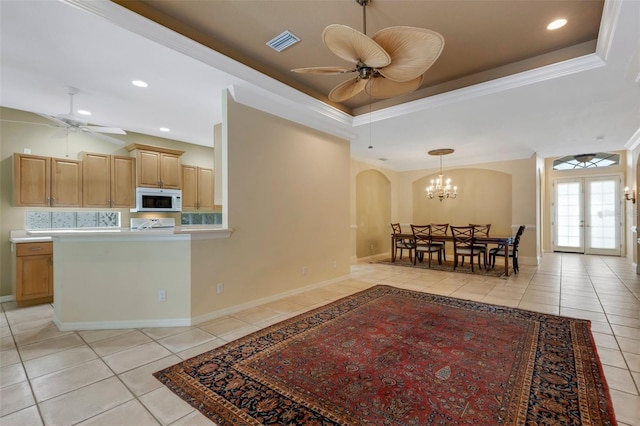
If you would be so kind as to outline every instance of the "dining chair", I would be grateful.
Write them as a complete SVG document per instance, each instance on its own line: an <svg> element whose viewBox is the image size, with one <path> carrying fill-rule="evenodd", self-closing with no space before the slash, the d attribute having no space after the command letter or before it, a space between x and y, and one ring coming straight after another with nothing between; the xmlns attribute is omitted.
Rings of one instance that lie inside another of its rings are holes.
<svg viewBox="0 0 640 426"><path fill-rule="evenodd" d="M491 229L491 224L468 224L474 227L474 237L478 236L482 236L489 237L490 227ZM480 250L484 251L485 257L485 261L488 260L487 256L487 252L488 248L487 244L480 243L476 243L475 246L476 250ZM487 261L485 263L485 267L489 266Z"/></svg>
<svg viewBox="0 0 640 426"><path fill-rule="evenodd" d="M443 246L440 244L432 244L431 225L415 225L411 225L415 247L414 246L415 253L413 261L414 265L415 265L418 258L422 263L425 253L428 253L428 266L431 267L432 255L437 252L438 256L438 263L442 265L442 259L441 254L443 250Z"/></svg>
<svg viewBox="0 0 640 426"><path fill-rule="evenodd" d="M395 245L394 249L397 257L398 250L400 250L400 255L399 259L402 259L403 251L408 249L409 253L410 260L412 260L412 253L414 249L414 244L411 239L399 238L395 238ZM402 233L401 226L399 223L390 223L393 235L397 235Z"/></svg>
<svg viewBox="0 0 640 426"><path fill-rule="evenodd" d="M481 255L484 255L484 263L486 266L486 251L478 250L476 245L474 243L474 234L475 230L474 226L452 226L450 227L453 238L454 248L454 271L457 267L459 257L469 257L470 259L472 272L474 272L474 257L478 256L478 265L482 270Z"/></svg>
<svg viewBox="0 0 640 426"><path fill-rule="evenodd" d="M513 269L514 273L518 274L519 268L518 261L518 257L519 245L521 237L526 227L525 225L520 225L517 231L513 241L509 246L509 257L512 258ZM489 254L492 267L495 267L496 257L497 256L505 257L505 245L503 244L495 248L490 249Z"/></svg>
<svg viewBox="0 0 640 426"><path fill-rule="evenodd" d="M448 232L449 224L435 224L431 223L431 236L447 236ZM445 251L446 241L432 241L432 245L442 245L442 253L443 261L446 262L446 249Z"/></svg>

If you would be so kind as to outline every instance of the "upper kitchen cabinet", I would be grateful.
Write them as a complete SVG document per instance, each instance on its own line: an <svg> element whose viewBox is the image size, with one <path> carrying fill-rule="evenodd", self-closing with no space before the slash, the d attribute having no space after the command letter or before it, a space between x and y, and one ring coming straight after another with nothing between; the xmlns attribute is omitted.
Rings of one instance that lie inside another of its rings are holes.
<svg viewBox="0 0 640 426"><path fill-rule="evenodd" d="M125 148L134 155L137 161L136 170L136 187L142 187L177 189L181 189L181 165L180 158L184 151L138 144L131 144Z"/></svg>
<svg viewBox="0 0 640 426"><path fill-rule="evenodd" d="M31 207L82 207L82 162L77 160L63 159L15 153L14 158L14 206Z"/></svg>
<svg viewBox="0 0 640 426"><path fill-rule="evenodd" d="M182 165L182 206L183 210L213 210L214 206L214 174L213 169L199 167L187 165Z"/></svg>
<svg viewBox="0 0 640 426"><path fill-rule="evenodd" d="M92 153L83 153L82 157L83 171L83 207L130 208L135 206L135 158L131 157Z"/></svg>

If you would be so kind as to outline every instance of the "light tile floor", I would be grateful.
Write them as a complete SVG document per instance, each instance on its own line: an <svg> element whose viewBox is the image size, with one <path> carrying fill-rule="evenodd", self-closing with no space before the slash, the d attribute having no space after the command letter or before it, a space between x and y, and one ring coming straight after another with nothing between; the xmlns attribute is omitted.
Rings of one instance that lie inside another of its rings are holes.
<svg viewBox="0 0 640 426"><path fill-rule="evenodd" d="M547 253L538 267L521 266L520 274L507 279L489 278L387 265L364 263L354 265L349 279L190 327L60 332L52 322L52 305L18 308L12 303L2 303L0 369L0 425L10 425L189 425L212 424L208 420L159 383L151 373L218 346L259 329L375 284L382 284L548 313L589 319L612 396L617 419L621 425L640 425L640 279L629 261L621 258Z"/></svg>

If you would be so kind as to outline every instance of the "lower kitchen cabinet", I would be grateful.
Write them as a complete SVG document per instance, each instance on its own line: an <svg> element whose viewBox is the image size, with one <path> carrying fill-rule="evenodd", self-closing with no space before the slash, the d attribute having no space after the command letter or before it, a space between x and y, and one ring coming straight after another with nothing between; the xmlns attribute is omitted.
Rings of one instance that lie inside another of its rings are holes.
<svg viewBox="0 0 640 426"><path fill-rule="evenodd" d="M33 242L31 243L20 243L16 244L16 287L15 292L16 302L18 306L24 306L42 303L49 303L53 302L53 242Z"/></svg>

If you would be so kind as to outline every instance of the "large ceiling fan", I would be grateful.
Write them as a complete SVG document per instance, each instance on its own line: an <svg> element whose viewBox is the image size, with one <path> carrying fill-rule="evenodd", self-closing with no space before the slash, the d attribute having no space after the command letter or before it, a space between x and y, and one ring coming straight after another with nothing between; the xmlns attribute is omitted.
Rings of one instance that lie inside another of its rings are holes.
<svg viewBox="0 0 640 426"><path fill-rule="evenodd" d="M350 68L333 66L327 67L294 68L293 72L332 75L336 74L357 73L356 77L340 84L333 89L328 96L331 101L342 102L364 91L368 95L374 98L388 98L409 93L419 88L422 83L424 74L438 58L444 46L444 38L439 33L426 29L403 26L388 27L379 31L371 37L366 36L366 6L373 0L355 0L363 9L364 33L344 25L334 24L327 26L322 33L323 42L335 55L355 65Z"/></svg>
<svg viewBox="0 0 640 426"><path fill-rule="evenodd" d="M119 128L90 125L80 117L74 114L73 101L73 97L81 91L79 89L71 86L66 86L67 91L70 98L70 108L68 114L60 114L53 116L37 113L39 115L53 122L55 127L60 127L62 131L54 135L54 137L64 137L70 133L79 132L88 133L97 138L108 142L120 145L124 145L124 141L105 135L108 134L113 134L126 135L125 131Z"/></svg>

